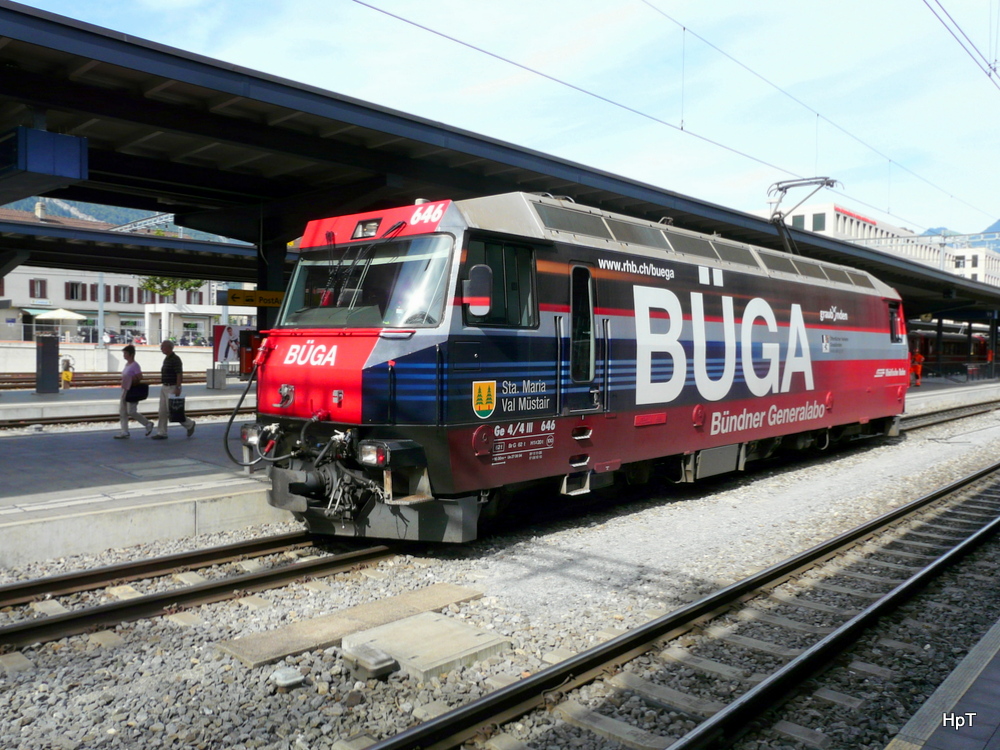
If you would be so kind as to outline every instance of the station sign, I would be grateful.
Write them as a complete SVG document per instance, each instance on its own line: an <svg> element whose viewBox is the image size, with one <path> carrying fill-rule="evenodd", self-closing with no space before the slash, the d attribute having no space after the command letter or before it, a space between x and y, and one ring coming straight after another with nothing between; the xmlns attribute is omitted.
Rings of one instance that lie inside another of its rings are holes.
<svg viewBox="0 0 1000 750"><path fill-rule="evenodd" d="M262 307L279 307L282 303L285 293L284 291L250 290L231 289L226 291L226 300L225 304L237 306Z"/></svg>

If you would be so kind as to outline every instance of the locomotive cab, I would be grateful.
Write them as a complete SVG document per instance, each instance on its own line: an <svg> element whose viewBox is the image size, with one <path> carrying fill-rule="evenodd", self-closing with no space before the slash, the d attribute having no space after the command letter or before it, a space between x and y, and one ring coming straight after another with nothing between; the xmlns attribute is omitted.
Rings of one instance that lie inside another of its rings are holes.
<svg viewBox="0 0 1000 750"><path fill-rule="evenodd" d="M258 421L244 438L269 460L272 485L268 502L302 517L313 532L464 542L475 537L478 496L435 497L428 469L428 454L441 458L439 430L439 358L451 312L449 302L455 295L455 232L445 231L442 203L397 211L351 222L313 222L308 232L274 329L269 332L258 373ZM473 292L481 295L478 305L489 305L481 274ZM432 233L419 225L420 214L438 218Z"/></svg>

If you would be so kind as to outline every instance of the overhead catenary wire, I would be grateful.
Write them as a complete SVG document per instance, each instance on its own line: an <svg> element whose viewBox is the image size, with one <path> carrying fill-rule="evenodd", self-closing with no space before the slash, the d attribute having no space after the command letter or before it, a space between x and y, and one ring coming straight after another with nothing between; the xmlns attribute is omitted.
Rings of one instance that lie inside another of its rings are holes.
<svg viewBox="0 0 1000 750"><path fill-rule="evenodd" d="M690 136L708 144L795 178L804 178L801 174L693 131L683 121L678 125L580 86L443 32L363 0L352 0L357 4L439 37L535 75L632 114ZM704 43L767 84L861 145L915 178L961 204L992 219L994 214L957 197L954 193L909 169L839 125L691 30L646 0L640 1ZM904 221L909 221L894 214L885 208L876 206L848 194L839 193L844 197L874 210ZM927 228L916 222L908 222L918 228Z"/></svg>
<svg viewBox="0 0 1000 750"><path fill-rule="evenodd" d="M993 219L993 214L969 203L942 187L913 171L861 138L827 117L797 97L692 30L648 0L639 0L645 5L684 30L685 34L690 34L700 41L781 94L808 111L824 122L865 148L908 174L969 208ZM867 207L893 215L890 211L870 206ZM845 194L841 194L854 200L858 199Z"/></svg>
<svg viewBox="0 0 1000 750"><path fill-rule="evenodd" d="M925 4L959 44L973 60L976 65L984 72L996 88L1000 89L1000 83L994 78L995 68L986 56L982 54L975 44L943 6L940 0L933 0L965 40L964 43L955 32L934 8L928 0L923 0Z"/></svg>
<svg viewBox="0 0 1000 750"><path fill-rule="evenodd" d="M374 5L363 0L353 0L353 2L445 39L533 74L643 118L678 131L739 156L749 159L759 164L795 177L802 177L790 170L694 132L650 114L621 103L572 83L480 47Z"/></svg>
<svg viewBox="0 0 1000 750"><path fill-rule="evenodd" d="M995 2L991 0L990 7L990 53L992 61L990 68L996 71L998 52L998 46L1000 46L1000 10Z"/></svg>

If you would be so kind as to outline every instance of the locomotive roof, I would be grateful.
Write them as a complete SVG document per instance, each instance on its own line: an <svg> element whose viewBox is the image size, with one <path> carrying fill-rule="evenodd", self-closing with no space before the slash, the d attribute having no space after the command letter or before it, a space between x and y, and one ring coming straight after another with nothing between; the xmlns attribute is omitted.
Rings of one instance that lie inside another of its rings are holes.
<svg viewBox="0 0 1000 750"><path fill-rule="evenodd" d="M853 288L859 292L894 298L899 296L894 289L864 271L734 241L715 235L708 235L671 226L663 221L656 223L579 204L549 195L519 192L457 201L453 204L460 209L470 227L548 240L556 240L609 250L663 259L675 255L686 261L737 269L743 272L797 279L805 283Z"/></svg>

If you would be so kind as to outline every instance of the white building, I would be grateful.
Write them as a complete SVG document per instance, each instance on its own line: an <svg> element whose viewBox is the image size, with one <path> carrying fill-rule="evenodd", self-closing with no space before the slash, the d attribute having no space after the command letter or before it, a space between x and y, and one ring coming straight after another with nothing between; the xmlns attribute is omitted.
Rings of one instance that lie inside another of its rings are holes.
<svg viewBox="0 0 1000 750"><path fill-rule="evenodd" d="M801 206L785 217L786 223L794 228L807 230L838 239L853 242L907 258L938 269L948 271L969 280L1000 286L1000 256L986 247L956 246L957 239L916 234L911 230L874 219L832 203ZM758 216L770 217L770 212L754 212Z"/></svg>
<svg viewBox="0 0 1000 750"><path fill-rule="evenodd" d="M155 345L169 336L180 342L209 341L213 324L223 322L252 326L257 309L244 307L222 307L214 304L215 290L224 286L208 281L198 290L181 292L165 297L139 288L140 277L136 275L55 269L22 265L0 277L0 341L32 341L37 333L55 333L67 341L99 343L104 337L99 328L100 311L103 306L104 330L114 343L139 339ZM46 215L41 209L37 214L0 208L0 219L65 226L107 229L110 225L83 220ZM73 321L37 319L40 314L57 309L65 309L84 317Z"/></svg>

